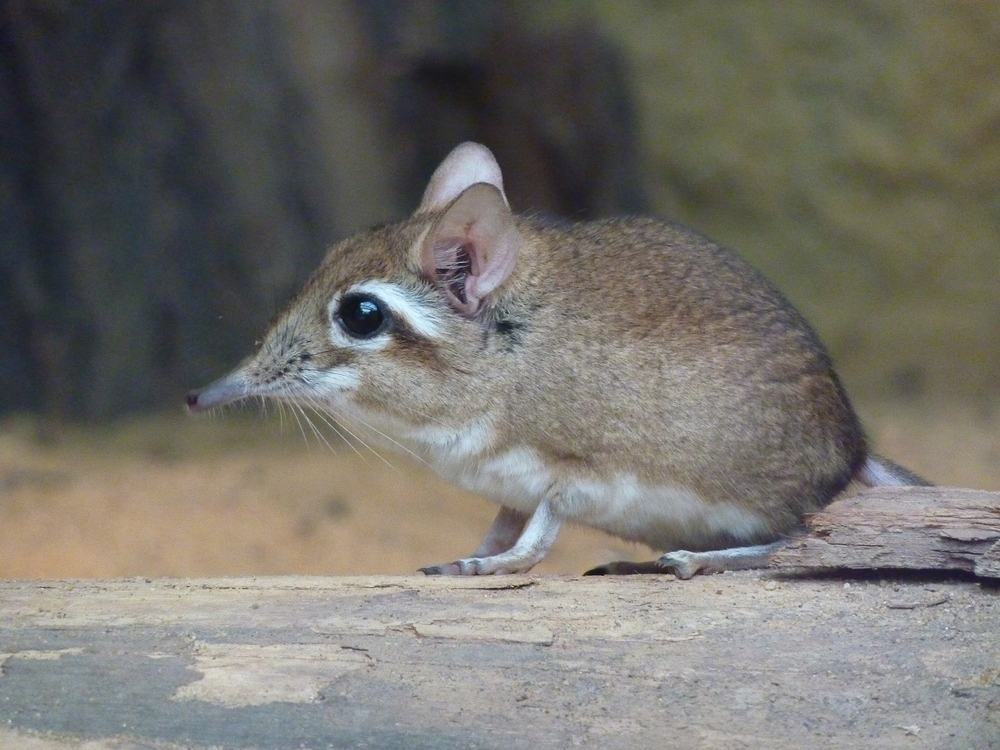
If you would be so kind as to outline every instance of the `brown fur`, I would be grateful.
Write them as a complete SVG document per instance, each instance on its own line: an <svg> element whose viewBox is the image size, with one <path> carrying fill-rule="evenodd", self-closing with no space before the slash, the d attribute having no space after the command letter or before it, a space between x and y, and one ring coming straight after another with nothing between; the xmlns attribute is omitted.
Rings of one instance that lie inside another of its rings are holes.
<svg viewBox="0 0 1000 750"><path fill-rule="evenodd" d="M805 515L825 505L857 476L868 455L864 434L825 351L806 322L768 281L738 257L684 227L647 218L621 218L582 223L555 222L508 213L497 176L495 189L464 198L460 180L442 166L416 215L347 239L335 248L266 334L262 348L237 371L259 383L279 370L308 384L310 366L321 372L349 364L361 381L349 402L384 424L459 430L476 421L492 425L494 438L486 453L492 457L521 446L542 457L557 485L563 476L605 478L627 472L648 487L683 487L708 502L735 505L765 522L754 532L735 527L711 534L662 519L627 537L665 550L682 546L695 550L772 541L799 525ZM431 340L396 319L389 330L390 342L378 351L346 351L330 344L328 303L336 295L367 279L394 283L437 313L444 334ZM494 291L466 301L462 275L448 279L439 267L462 249L453 238L475 227L469 216L482 216L491 233L517 245L516 265ZM600 527L622 535L624 527L611 520ZM449 198L444 207L432 200L437 194ZM297 401L323 399L315 393Z"/></svg>

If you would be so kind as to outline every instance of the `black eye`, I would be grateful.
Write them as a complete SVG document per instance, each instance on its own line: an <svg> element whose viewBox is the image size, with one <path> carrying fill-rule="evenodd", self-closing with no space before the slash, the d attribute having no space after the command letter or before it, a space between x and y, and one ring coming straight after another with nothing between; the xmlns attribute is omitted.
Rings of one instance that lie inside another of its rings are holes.
<svg viewBox="0 0 1000 750"><path fill-rule="evenodd" d="M341 300L337 314L341 324L348 333L357 338L369 338L380 331L388 319L388 313L383 311L383 304L378 298L364 294L347 295Z"/></svg>

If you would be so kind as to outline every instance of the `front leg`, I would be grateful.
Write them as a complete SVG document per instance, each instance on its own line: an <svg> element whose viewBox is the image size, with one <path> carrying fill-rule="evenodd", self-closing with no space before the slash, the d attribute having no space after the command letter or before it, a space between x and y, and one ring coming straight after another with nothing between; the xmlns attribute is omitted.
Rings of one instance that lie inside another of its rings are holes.
<svg viewBox="0 0 1000 750"><path fill-rule="evenodd" d="M529 515L503 505L480 545L471 557L489 557L510 550L515 544L522 533L529 519Z"/></svg>
<svg viewBox="0 0 1000 750"><path fill-rule="evenodd" d="M427 567L420 570L428 575L481 575L519 573L526 572L543 559L550 549L561 527L562 521L553 512L548 499L542 501L531 516L516 542L508 549L501 551L506 537L515 535L519 517L523 518L524 514L507 508L502 509L475 556L444 565Z"/></svg>

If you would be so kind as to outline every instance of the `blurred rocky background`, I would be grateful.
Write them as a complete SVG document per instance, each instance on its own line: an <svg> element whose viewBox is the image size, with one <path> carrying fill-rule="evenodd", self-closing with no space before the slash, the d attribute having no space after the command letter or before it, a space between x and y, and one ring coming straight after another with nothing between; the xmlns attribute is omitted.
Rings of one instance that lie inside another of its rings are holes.
<svg viewBox="0 0 1000 750"><path fill-rule="evenodd" d="M91 419L177 406L183 392L232 365L332 242L356 230L411 211L434 164L458 141L474 137L493 148L505 170L514 206L582 217L648 210L679 219L744 254L776 281L817 326L857 399L970 399L986 409L1000 388L1000 6L990 2L726 3L568 1L555 3L424 0L75 3L7 0L0 13L0 412L30 410L58 419Z"/></svg>

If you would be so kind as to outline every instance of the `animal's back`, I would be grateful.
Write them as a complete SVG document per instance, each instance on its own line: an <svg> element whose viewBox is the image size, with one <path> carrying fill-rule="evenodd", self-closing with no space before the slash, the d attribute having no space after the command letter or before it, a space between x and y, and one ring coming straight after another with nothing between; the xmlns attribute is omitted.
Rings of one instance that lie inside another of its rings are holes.
<svg viewBox="0 0 1000 750"><path fill-rule="evenodd" d="M532 282L520 290L516 306L526 317L516 323L518 344L510 346L523 403L548 406L513 413L513 431L541 447L566 446L565 458L602 473L622 464L633 467L639 480L655 486L678 486L691 490L708 503L740 503L767 518L773 528L790 529L804 513L822 506L847 485L865 457L864 436L826 353L808 324L768 281L740 258L685 228L651 219L625 218L575 224L522 223L528 246L543 249L532 260Z"/></svg>

